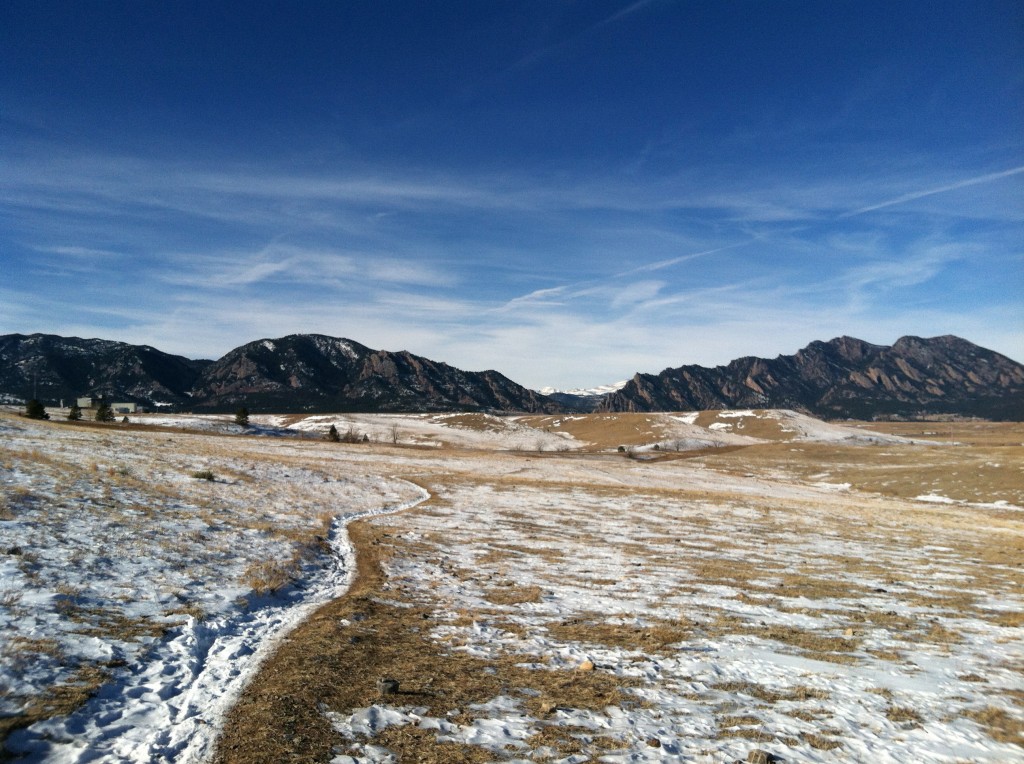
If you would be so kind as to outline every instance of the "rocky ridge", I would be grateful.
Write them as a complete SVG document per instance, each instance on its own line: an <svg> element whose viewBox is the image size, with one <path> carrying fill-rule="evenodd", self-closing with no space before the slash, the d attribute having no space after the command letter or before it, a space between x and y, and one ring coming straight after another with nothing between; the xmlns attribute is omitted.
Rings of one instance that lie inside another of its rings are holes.
<svg viewBox="0 0 1024 764"><path fill-rule="evenodd" d="M350 340L311 334L252 342L235 349L205 369L194 390L197 410L229 408L240 404L272 411L324 411L399 412L452 410L545 413L558 411L557 405L545 397L519 385L495 371L469 372L404 351L374 350Z"/></svg>
<svg viewBox="0 0 1024 764"><path fill-rule="evenodd" d="M691 365L666 369L657 375L638 374L622 389L603 398L597 410L620 412L754 408L790 408L822 418L895 418L950 415L1016 420L1024 419L1024 366L1008 358L952 335L929 338L904 336L891 346L874 345L852 337L840 337L826 342L816 341L791 356L781 355L773 359L746 357L713 368Z"/></svg>

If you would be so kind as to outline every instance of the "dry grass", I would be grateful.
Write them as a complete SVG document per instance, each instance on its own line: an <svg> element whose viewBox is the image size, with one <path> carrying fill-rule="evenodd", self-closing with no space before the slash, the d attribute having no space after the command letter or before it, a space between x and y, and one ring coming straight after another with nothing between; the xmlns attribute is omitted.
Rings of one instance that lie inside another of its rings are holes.
<svg viewBox="0 0 1024 764"><path fill-rule="evenodd" d="M711 450L702 458L710 465L738 474L784 475L791 479L813 482L850 483L855 489L884 495L911 499L920 495L933 494L968 502L992 502L1000 500L1024 507L1024 480L1019 465L1024 463L1024 423L978 423L933 426L929 423L899 426L893 424L871 423L865 427L920 439L920 432L936 432L925 439L938 441L936 445L912 445L869 446L812 443L772 443L747 447L741 450Z"/></svg>
<svg viewBox="0 0 1024 764"><path fill-rule="evenodd" d="M541 731L527 739L526 743L531 749L548 748L554 749L560 758L580 754L585 754L591 757L595 757L623 749L625 742L610 735L595 735L593 730L568 725L564 726L542 726ZM546 758L537 758L538 762L550 760ZM493 760L493 754L487 758L488 762Z"/></svg>
<svg viewBox="0 0 1024 764"><path fill-rule="evenodd" d="M832 696L827 690L809 687L801 685L788 689L782 690L751 682L721 682L713 685L714 691L746 695L769 704L774 704L780 702L796 701L827 700Z"/></svg>
<svg viewBox="0 0 1024 764"><path fill-rule="evenodd" d="M842 637L825 635L791 626L773 625L761 628L751 627L741 627L738 631L754 634L760 638L775 641L799 649L806 657L838 663L854 663L859 659L853 654L859 646L859 640L855 637Z"/></svg>
<svg viewBox="0 0 1024 764"><path fill-rule="evenodd" d="M14 730L27 727L39 721L70 713L86 702L109 678L109 672L103 667L89 665L76 670L70 679L51 687L41 695L31 698L17 715L0 717L0 743ZM0 760L5 760L4 751L0 748Z"/></svg>
<svg viewBox="0 0 1024 764"><path fill-rule="evenodd" d="M801 739L813 748L826 751L841 747L842 742L833 737L818 733L801 733Z"/></svg>
<svg viewBox="0 0 1024 764"><path fill-rule="evenodd" d="M593 614L567 621L549 624L546 628L551 637L561 641L586 645L597 645L642 651L648 654L664 654L670 646L685 641L693 635L694 627L692 623L685 621L673 622L660 622L643 626L608 623L599 615Z"/></svg>
<svg viewBox="0 0 1024 764"><path fill-rule="evenodd" d="M785 421L776 418L763 416L764 410L754 410L755 416L739 416L720 417L718 411L703 411L698 414L695 424L706 428L715 423L731 425L730 432L748 437L772 441L788 441L794 438L795 432L786 432Z"/></svg>
<svg viewBox="0 0 1024 764"><path fill-rule="evenodd" d="M358 551L358 579L347 596L324 607L292 634L265 666L230 715L214 761L218 764L297 760L328 761L332 747L345 744L319 709L325 707L344 713L379 701L376 682L380 676L393 676L401 681L397 702L428 707L428 715L452 719L450 713L490 700L501 693L518 693L527 712L541 719L556 707L600 709L623 702L630 682L599 671L533 671L517 665L522 659L512 656L493 662L446 650L425 632L432 622L432 611L421 607L397 607L386 602L381 561L401 548L397 540L369 522L357 522L349 527ZM447 764L493 760L483 749L438 742L435 734L405 727L390 728L375 740L392 750L400 761L435 762Z"/></svg>
<svg viewBox="0 0 1024 764"><path fill-rule="evenodd" d="M539 586L517 586L510 584L502 587L488 590L484 596L487 601L497 605L509 606L530 603L535 603L541 601L542 591Z"/></svg>
<svg viewBox="0 0 1024 764"><path fill-rule="evenodd" d="M923 720L921 716L915 709L905 706L900 706L892 705L886 709L885 715L890 721L898 723L908 723L916 726L921 724Z"/></svg>
<svg viewBox="0 0 1024 764"><path fill-rule="evenodd" d="M980 724L994 740L1001 742L1024 746L1024 722L1019 715L1012 715L1005 710L994 706L986 706L985 708L967 713L968 717Z"/></svg>
<svg viewBox="0 0 1024 764"><path fill-rule="evenodd" d="M618 414L598 414L577 418L567 418L559 416L544 416L522 417L523 423L540 430L568 433L581 442L588 444L586 450L606 451L621 446L636 446L653 443L664 438L667 430L664 416L656 414L616 413Z"/></svg>

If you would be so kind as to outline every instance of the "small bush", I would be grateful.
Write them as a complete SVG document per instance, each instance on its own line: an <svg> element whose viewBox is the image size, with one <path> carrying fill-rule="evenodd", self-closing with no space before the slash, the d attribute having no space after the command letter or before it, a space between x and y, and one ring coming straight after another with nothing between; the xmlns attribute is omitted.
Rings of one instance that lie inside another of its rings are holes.
<svg viewBox="0 0 1024 764"><path fill-rule="evenodd" d="M192 473L191 477L196 479L200 479L210 481L215 481L215 476L213 472L209 470L201 470Z"/></svg>
<svg viewBox="0 0 1024 764"><path fill-rule="evenodd" d="M47 420L50 418L43 405L38 399L31 399L26 405L26 409L25 416L32 419Z"/></svg>

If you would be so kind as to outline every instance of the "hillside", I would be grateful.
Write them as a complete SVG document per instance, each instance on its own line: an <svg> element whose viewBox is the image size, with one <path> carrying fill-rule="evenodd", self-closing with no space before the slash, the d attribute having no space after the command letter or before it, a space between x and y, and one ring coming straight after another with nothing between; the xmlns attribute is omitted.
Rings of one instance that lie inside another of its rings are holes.
<svg viewBox="0 0 1024 764"><path fill-rule="evenodd" d="M151 347L106 340L39 334L11 334L0 336L0 396L16 403L35 396L49 405L62 400L68 402L85 395L155 405L183 406L189 402L192 388L211 361L190 359L165 353Z"/></svg>
<svg viewBox="0 0 1024 764"><path fill-rule="evenodd" d="M600 411L656 411L755 408L788 408L826 418L914 418L936 415L954 415L999 420L1024 419L1024 365L952 335L927 339L907 336L890 346L875 345L847 336L824 342L814 342L794 355L767 359L748 356L714 368L691 365L667 369L657 375L637 374L621 390L606 397L599 406Z"/></svg>
<svg viewBox="0 0 1024 764"><path fill-rule="evenodd" d="M318 335L291 335L280 339L255 341L235 349L207 368L192 393L198 410L223 410L243 403L251 408L279 411L345 411L388 412L467 410L546 412L559 410L555 403L493 371L469 372L409 353L374 350L353 341Z"/></svg>

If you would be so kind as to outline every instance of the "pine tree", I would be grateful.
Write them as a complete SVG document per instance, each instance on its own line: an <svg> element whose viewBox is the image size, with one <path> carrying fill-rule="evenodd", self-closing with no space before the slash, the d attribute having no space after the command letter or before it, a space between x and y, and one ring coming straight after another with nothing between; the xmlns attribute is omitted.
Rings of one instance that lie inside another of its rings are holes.
<svg viewBox="0 0 1024 764"><path fill-rule="evenodd" d="M332 424L326 436L326 439L332 442L340 442L341 438L337 430L336 426Z"/></svg>
<svg viewBox="0 0 1024 764"><path fill-rule="evenodd" d="M238 425L245 427L249 427L249 412L247 408L243 406L235 412L234 422Z"/></svg>
<svg viewBox="0 0 1024 764"><path fill-rule="evenodd" d="M100 422L107 422L114 421L115 416L110 406L106 401L102 401L97 408L95 415L95 421Z"/></svg>
<svg viewBox="0 0 1024 764"><path fill-rule="evenodd" d="M25 416L32 419L47 420L50 418L44 407L38 399L32 399L27 402Z"/></svg>
<svg viewBox="0 0 1024 764"><path fill-rule="evenodd" d="M67 415L67 419L70 421L80 421L82 418L82 413L81 408L76 404L78 403L73 403L71 406Z"/></svg>

